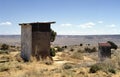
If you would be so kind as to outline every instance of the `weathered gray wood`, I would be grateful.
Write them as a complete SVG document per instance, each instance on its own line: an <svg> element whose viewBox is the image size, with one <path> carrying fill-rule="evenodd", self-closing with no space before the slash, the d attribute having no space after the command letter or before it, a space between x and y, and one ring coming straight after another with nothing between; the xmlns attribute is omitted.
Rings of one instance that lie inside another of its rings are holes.
<svg viewBox="0 0 120 77"><path fill-rule="evenodd" d="M32 29L31 25L26 25L28 26L22 25L21 28L22 28L21 31L21 56L25 61L29 61L30 59L32 48Z"/></svg>
<svg viewBox="0 0 120 77"><path fill-rule="evenodd" d="M49 22L45 23L28 23L20 24L21 26L21 56L25 61L29 61L31 56L36 57L37 60L44 59L46 59L48 56L52 61L52 57L50 55L50 51L49 53L50 49L50 35L51 37L50 30L50 24L54 22L49 23L51 22L47 23Z"/></svg>
<svg viewBox="0 0 120 77"><path fill-rule="evenodd" d="M50 47L50 32L33 32L32 35L32 52L33 56L36 56L37 60L40 60L40 58L44 59L48 56L50 56L50 51L49 53Z"/></svg>

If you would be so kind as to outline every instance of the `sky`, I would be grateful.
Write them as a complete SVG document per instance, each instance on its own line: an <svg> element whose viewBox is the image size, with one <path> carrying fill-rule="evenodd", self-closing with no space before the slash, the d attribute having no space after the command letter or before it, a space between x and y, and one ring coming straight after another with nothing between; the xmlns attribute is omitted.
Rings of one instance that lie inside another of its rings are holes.
<svg viewBox="0 0 120 77"><path fill-rule="evenodd" d="M0 0L0 35L12 35L21 34L21 28L19 25L19 23L23 23L40 22L47 22L54 21L57 23L53 24L52 25L52 29L57 32L58 35L97 35L116 34L120 34L120 0Z"/></svg>

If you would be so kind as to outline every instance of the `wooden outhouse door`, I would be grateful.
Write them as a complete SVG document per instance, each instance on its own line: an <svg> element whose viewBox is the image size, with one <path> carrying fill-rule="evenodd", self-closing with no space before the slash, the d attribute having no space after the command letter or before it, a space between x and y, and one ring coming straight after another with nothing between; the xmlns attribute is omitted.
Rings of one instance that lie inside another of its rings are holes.
<svg viewBox="0 0 120 77"><path fill-rule="evenodd" d="M42 58L43 59L47 57L48 56L50 56L49 49L50 51L50 29L49 31L50 27L48 23L48 25L44 25L43 24L39 25L35 26L37 25L34 26L33 24L32 29L32 53L34 57L35 55L38 60Z"/></svg>

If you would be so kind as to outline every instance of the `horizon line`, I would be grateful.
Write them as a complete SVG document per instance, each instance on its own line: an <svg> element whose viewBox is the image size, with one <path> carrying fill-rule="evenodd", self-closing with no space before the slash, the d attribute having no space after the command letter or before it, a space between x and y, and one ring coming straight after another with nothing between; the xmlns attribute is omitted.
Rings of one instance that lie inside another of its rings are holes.
<svg viewBox="0 0 120 77"><path fill-rule="evenodd" d="M92 35L90 36L95 35L120 35L120 34L89 34L87 35L88 34L82 35L84 34L79 35L75 34L77 35L71 35L67 34L69 35L59 34L56 36L87 36ZM22 35L20 34L0 34L0 36L9 36L12 35L10 36L15 35Z"/></svg>

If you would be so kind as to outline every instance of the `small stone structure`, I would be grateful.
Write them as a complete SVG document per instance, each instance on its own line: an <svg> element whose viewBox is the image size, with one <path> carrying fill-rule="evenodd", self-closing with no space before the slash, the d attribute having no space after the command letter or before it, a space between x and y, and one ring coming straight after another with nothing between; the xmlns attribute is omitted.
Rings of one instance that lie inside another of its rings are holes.
<svg viewBox="0 0 120 77"><path fill-rule="evenodd" d="M31 56L36 57L37 60L44 59L48 57L50 57L52 59L50 55L50 40L51 30L50 26L52 23L56 23L54 22L38 22L34 23L23 23L18 25L21 25L21 56L25 61L29 61L31 57Z"/></svg>
<svg viewBox="0 0 120 77"><path fill-rule="evenodd" d="M105 60L105 58L111 58L111 45L108 43L98 43L99 49L98 55L101 61Z"/></svg>

